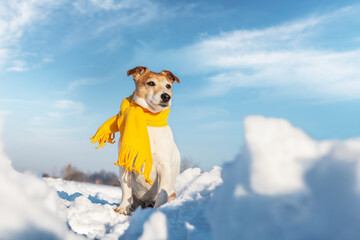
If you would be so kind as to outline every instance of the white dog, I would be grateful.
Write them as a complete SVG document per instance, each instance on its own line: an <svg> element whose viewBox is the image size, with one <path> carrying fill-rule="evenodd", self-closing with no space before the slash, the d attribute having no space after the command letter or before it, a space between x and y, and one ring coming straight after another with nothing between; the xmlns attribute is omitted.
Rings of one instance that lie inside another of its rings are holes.
<svg viewBox="0 0 360 240"><path fill-rule="evenodd" d="M172 132L170 126L160 127L148 127L148 134L150 139L150 143L153 162L150 178L154 181L153 185L146 183L143 175L136 173L126 171L124 167L120 167L120 180L122 192L122 199L120 204L114 211L127 215L139 206L144 207L151 207L158 208L163 204L176 198L174 190L175 182L180 170L180 154L174 141ZM140 106L154 113L157 113L170 107L171 103L172 93L171 87L174 82L180 82L179 79L170 72L165 70L160 73L155 73L149 70L145 67L137 67L126 72L128 76L132 75L136 86L133 99ZM119 149L121 144L119 140Z"/></svg>

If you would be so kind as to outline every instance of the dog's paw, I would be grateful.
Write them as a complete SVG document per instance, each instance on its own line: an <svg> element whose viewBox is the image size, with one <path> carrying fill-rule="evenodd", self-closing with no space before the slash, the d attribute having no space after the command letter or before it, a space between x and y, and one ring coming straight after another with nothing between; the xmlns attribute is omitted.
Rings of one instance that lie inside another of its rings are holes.
<svg viewBox="0 0 360 240"><path fill-rule="evenodd" d="M121 206L114 208L113 210L118 213L125 215L130 215L130 213L129 208L125 207L119 207Z"/></svg>

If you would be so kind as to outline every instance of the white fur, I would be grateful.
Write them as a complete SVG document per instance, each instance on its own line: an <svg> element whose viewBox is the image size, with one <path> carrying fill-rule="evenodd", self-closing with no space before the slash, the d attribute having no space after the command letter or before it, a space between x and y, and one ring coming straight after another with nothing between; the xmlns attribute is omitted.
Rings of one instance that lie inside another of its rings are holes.
<svg viewBox="0 0 360 240"><path fill-rule="evenodd" d="M129 214L131 205L134 201L134 197L144 203L147 202L155 202L154 208L157 208L168 201L168 197L174 193L174 188L175 182L180 170L180 154L174 140L172 132L169 126L163 127L148 127L148 132L149 136L153 161L152 172L151 170L150 178L154 181L153 186L145 182L144 176L133 172L128 172L122 167L120 167L120 180L122 191L122 201L115 211L117 211L123 214ZM135 94L133 100L141 106L148 109L153 112L156 112L145 99L137 97ZM118 146L120 151L120 140ZM167 108L162 108L163 110Z"/></svg>
<svg viewBox="0 0 360 240"><path fill-rule="evenodd" d="M157 113L170 107L171 103L171 98L170 100L167 107L163 107L159 105L161 102L161 94L165 93L169 93L165 90L161 91L157 92L159 93L153 94L150 90L146 96L146 99L138 97L136 94L134 94L133 99L135 102L144 108L148 109L149 110L154 113Z"/></svg>

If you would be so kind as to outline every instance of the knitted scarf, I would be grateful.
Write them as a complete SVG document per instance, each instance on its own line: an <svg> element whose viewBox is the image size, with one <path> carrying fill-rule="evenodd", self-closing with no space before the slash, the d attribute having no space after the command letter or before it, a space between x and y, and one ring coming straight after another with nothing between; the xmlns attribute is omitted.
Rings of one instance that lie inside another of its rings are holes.
<svg viewBox="0 0 360 240"><path fill-rule="evenodd" d="M96 148L102 147L103 148L106 142L114 144L115 133L120 131L120 137L121 145L119 153L118 160L114 165L123 166L128 171L133 171L144 175L145 181L152 185L153 182L150 178L150 174L152 167L152 159L150 143L147 126L156 127L163 127L168 125L167 120L170 110L169 108L158 113L153 113L148 110L141 107L132 100L134 94L124 99L121 104L119 114L112 117L102 124L95 134L90 140L94 143L100 143ZM143 172L141 170L144 165Z"/></svg>

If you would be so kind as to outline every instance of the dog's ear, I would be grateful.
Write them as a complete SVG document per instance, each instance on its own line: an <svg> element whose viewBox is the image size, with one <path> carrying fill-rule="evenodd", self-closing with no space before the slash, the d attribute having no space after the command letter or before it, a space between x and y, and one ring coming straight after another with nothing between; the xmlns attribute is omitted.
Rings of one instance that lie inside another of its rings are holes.
<svg viewBox="0 0 360 240"><path fill-rule="evenodd" d="M165 74L165 75L168 79L168 80L172 81L173 84L175 81L179 83L180 83L180 80L171 72L167 70L163 70L161 73Z"/></svg>
<svg viewBox="0 0 360 240"><path fill-rule="evenodd" d="M146 67L140 66L138 66L132 69L127 71L127 76L128 76L132 75L134 79L134 80L138 80L141 76L142 75L148 70Z"/></svg>

